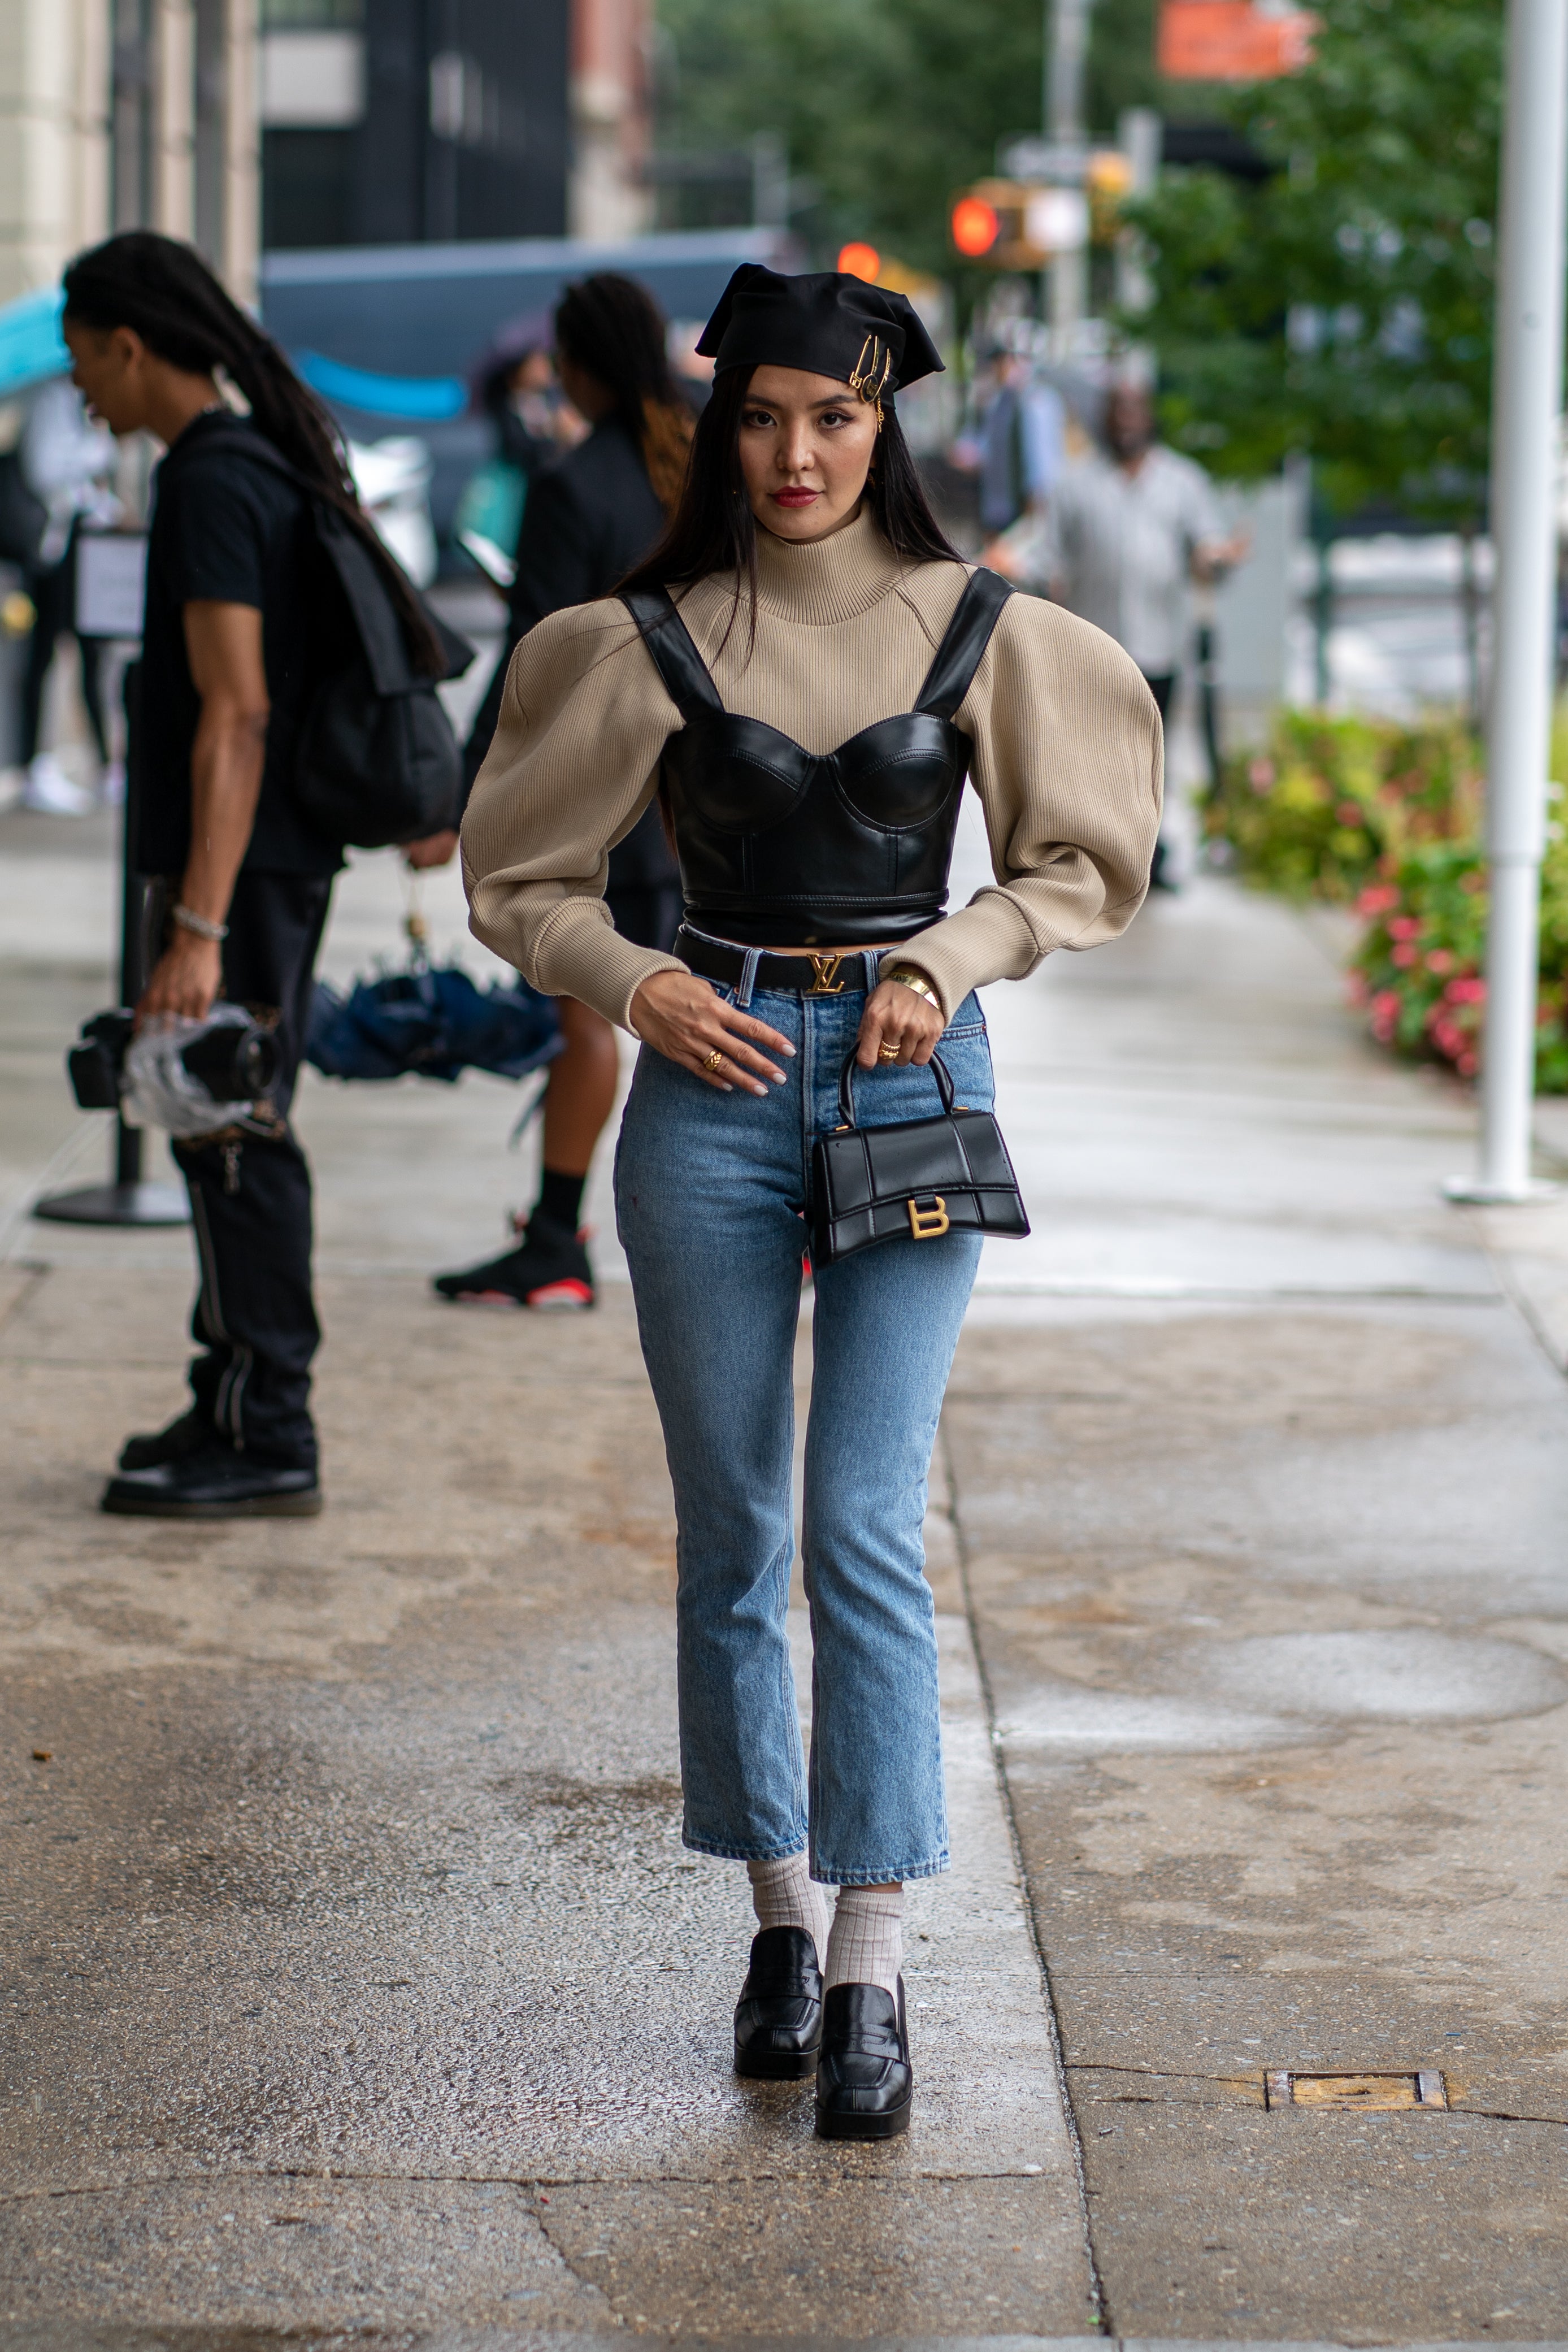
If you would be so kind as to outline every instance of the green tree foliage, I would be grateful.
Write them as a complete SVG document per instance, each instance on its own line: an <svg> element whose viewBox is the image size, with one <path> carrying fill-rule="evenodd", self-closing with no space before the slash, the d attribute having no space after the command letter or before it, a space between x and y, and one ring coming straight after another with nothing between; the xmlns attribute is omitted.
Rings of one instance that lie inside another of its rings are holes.
<svg viewBox="0 0 1568 2352"><path fill-rule="evenodd" d="M912 266L956 274L946 226L950 198L967 184L994 171L998 141L1040 129L1043 0L657 0L660 144L689 152L739 147L760 131L784 137L793 174L810 181L819 197L797 222L821 260L850 236L868 238ZM1153 59L1155 0L1096 0L1086 94L1094 130L1109 136L1121 107L1156 100Z"/></svg>
<svg viewBox="0 0 1568 2352"><path fill-rule="evenodd" d="M1232 119L1278 169L1265 184L1251 186L1205 170L1171 174L1136 215L1151 247L1155 304L1135 329L1161 355L1166 431L1216 471L1245 478L1271 473L1290 451L1310 454L1319 487L1342 509L1383 495L1434 520L1469 525L1477 519L1487 463L1494 220L1500 104L1501 0L1313 0L1320 25L1311 65L1289 79L1253 87L1223 101Z"/></svg>
<svg viewBox="0 0 1568 2352"><path fill-rule="evenodd" d="M687 150L736 144L764 130L784 137L792 173L810 180L820 195L803 226L822 253L849 236L870 237L912 266L947 269L952 258L946 234L947 202L952 190L993 169L998 136L1039 122L1041 10L1035 0L660 0L663 141Z"/></svg>

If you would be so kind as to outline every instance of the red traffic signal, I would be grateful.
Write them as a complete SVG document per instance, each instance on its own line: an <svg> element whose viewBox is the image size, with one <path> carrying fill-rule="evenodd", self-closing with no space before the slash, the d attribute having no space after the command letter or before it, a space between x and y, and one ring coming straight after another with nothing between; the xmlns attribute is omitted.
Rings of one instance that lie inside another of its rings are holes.
<svg viewBox="0 0 1568 2352"><path fill-rule="evenodd" d="M952 241L958 252L969 258L979 258L990 252L997 243L1000 233L1000 220L993 205L975 194L966 194L954 203L950 221Z"/></svg>

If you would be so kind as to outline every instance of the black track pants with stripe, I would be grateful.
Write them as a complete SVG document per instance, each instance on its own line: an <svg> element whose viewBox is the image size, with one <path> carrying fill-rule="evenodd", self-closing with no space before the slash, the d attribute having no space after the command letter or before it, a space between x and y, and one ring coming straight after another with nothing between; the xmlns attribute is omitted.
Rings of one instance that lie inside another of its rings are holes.
<svg viewBox="0 0 1568 2352"><path fill-rule="evenodd" d="M310 1365L320 1338L311 1284L312 1207L309 1167L290 1129L283 1123L272 1134L230 1130L215 1138L173 1146L191 1196L200 1278L191 1327L200 1350L188 1369L195 1402L223 1438L262 1461L294 1466L315 1466L317 1447L309 1409ZM273 1102L285 1121L304 1045L315 958L329 907L330 880L315 877L242 873L235 889L224 950L225 993L232 1000L277 1015L281 1070Z"/></svg>

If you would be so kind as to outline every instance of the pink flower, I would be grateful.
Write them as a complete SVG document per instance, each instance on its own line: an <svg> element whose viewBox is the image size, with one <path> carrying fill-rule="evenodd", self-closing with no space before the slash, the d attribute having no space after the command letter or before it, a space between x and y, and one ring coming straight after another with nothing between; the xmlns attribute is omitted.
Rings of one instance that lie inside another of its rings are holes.
<svg viewBox="0 0 1568 2352"><path fill-rule="evenodd" d="M1402 940L1391 950L1391 961L1396 968L1408 969L1416 965L1418 961L1418 950L1408 939Z"/></svg>
<svg viewBox="0 0 1568 2352"><path fill-rule="evenodd" d="M1461 1075L1471 1076L1475 1075L1479 1066L1479 1057L1475 1052L1471 1051L1461 1054L1458 1057L1457 1066Z"/></svg>
<svg viewBox="0 0 1568 2352"><path fill-rule="evenodd" d="M1385 884L1370 885L1361 892L1356 902L1356 912L1365 918L1374 918L1387 912L1398 904L1399 893L1396 886Z"/></svg>
<svg viewBox="0 0 1568 2352"><path fill-rule="evenodd" d="M1454 970L1456 959L1452 951L1445 949L1437 949L1429 952L1426 959L1426 968L1431 973L1441 976L1448 973Z"/></svg>
<svg viewBox="0 0 1568 2352"><path fill-rule="evenodd" d="M1382 1045L1392 1042L1402 1001L1396 991L1384 991L1373 997L1369 1007L1370 1027L1375 1039Z"/></svg>
<svg viewBox="0 0 1568 2352"><path fill-rule="evenodd" d="M1443 992L1445 998L1451 1003L1484 1003L1486 997L1486 982L1480 975L1470 975L1450 980Z"/></svg>
<svg viewBox="0 0 1568 2352"><path fill-rule="evenodd" d="M1363 821L1363 814L1359 805L1353 802L1343 802L1335 810L1336 820L1343 827L1359 827Z"/></svg>
<svg viewBox="0 0 1568 2352"><path fill-rule="evenodd" d="M1276 779L1276 771L1272 761L1260 756L1250 762L1248 769L1248 780L1253 791L1260 795L1265 795L1271 790Z"/></svg>
<svg viewBox="0 0 1568 2352"><path fill-rule="evenodd" d="M1411 939L1418 935L1422 927L1420 919L1411 915L1391 918L1386 927L1392 938L1402 940Z"/></svg>

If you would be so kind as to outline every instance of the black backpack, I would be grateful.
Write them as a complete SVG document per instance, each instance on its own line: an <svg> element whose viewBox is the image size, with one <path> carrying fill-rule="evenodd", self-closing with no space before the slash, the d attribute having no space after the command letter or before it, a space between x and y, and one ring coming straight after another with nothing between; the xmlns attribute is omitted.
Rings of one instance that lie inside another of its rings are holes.
<svg viewBox="0 0 1568 2352"><path fill-rule="evenodd" d="M256 433L233 438L239 451L285 474L308 499L328 581L336 583L349 621L347 658L324 677L305 711L290 760L290 789L297 804L313 827L332 842L370 848L416 840L457 824L462 806L462 754L432 677L413 667L400 616L382 566L340 510ZM463 675L476 650L419 600L446 657L445 679Z"/></svg>

